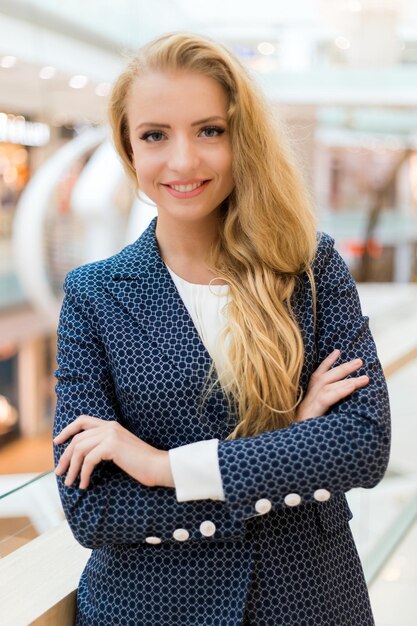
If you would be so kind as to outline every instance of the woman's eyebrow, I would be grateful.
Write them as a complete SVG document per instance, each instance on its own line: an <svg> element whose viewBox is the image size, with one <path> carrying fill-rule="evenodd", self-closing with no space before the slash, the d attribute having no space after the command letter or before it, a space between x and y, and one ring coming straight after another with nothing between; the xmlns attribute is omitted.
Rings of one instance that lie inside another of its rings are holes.
<svg viewBox="0 0 417 626"><path fill-rule="evenodd" d="M167 128L167 129L171 128L169 125L156 122L144 122L136 126L135 130L137 130L143 126L150 126L154 127ZM195 126L201 124L213 121L219 119L224 121L224 122L228 121L226 119L220 116L212 116L207 118L206 118L192 123L191 126Z"/></svg>

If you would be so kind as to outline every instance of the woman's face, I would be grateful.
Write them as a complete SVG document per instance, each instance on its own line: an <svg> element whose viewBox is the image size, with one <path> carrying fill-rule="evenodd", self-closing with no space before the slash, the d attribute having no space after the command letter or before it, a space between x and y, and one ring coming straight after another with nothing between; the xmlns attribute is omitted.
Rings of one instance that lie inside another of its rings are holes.
<svg viewBox="0 0 417 626"><path fill-rule="evenodd" d="M133 84L127 104L128 123L134 163L139 187L158 207L158 215L185 221L203 220L214 213L233 188L231 143L226 118L227 96L222 86L215 80L197 73L183 71L174 73L153 73L137 79Z"/></svg>

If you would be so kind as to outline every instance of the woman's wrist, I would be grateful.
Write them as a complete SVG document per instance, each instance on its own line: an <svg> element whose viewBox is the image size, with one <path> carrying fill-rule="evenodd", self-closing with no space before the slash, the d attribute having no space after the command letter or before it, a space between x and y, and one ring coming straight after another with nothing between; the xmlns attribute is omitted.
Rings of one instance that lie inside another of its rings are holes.
<svg viewBox="0 0 417 626"><path fill-rule="evenodd" d="M155 479L155 486L161 486L166 487L175 488L175 485L172 473L171 468L168 451L159 450L155 457L154 473Z"/></svg>

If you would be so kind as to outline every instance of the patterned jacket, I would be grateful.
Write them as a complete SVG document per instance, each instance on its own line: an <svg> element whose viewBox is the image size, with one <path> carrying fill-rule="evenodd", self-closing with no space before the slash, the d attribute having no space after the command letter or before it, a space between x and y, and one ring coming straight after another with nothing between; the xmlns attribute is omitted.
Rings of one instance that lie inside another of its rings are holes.
<svg viewBox="0 0 417 626"><path fill-rule="evenodd" d="M385 474L390 450L390 410L386 384L366 316L362 312L354 281L329 235L321 232L313 267L317 288L317 319L314 325L311 287L306 275L302 275L292 300L305 345L305 360L300 383L304 390L314 369L335 348L341 349L340 362L360 357L364 364L354 375L368 374L371 382L331 408L325 415L254 437L225 441L237 419L230 411L220 387L215 390L201 410L198 398L211 360L158 252L155 217L140 238L112 257L74 269L66 277L58 333L57 402L53 436L82 413L117 421L152 446L165 450L201 440L219 438L219 463L226 500L177 501L174 488L143 486L108 460L95 467L87 490L78 489L79 479L67 488L64 476L57 476L60 497L71 530L79 543L93 550L80 579L77 600L77 624L96 626L239 626L370 626L374 624L362 568L348 523L351 515L344 493L355 487L373 488ZM69 441L53 447L56 464Z"/></svg>

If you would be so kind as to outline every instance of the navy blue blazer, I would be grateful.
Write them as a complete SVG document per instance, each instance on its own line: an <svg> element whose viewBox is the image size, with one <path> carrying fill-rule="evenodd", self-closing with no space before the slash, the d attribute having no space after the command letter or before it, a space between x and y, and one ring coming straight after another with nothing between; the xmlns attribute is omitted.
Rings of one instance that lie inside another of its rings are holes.
<svg viewBox="0 0 417 626"><path fill-rule="evenodd" d="M174 488L143 486L107 460L96 467L86 490L64 485L65 476L56 476L65 515L77 542L93 550L80 579L77 598L77 625L210 626L266 625L283 626L370 626L374 624L362 568L348 522L352 515L344 494L354 487L372 488L382 479L388 462L390 443L390 410L386 384L366 316L362 313L354 281L329 235L321 233L313 268L317 286L317 323L314 327L311 287L306 275L301 276L292 300L306 348L301 384L304 390L314 369L335 347L341 350L340 362L360 357L364 366L353 375L369 374L370 383L333 406L328 414L254 437L225 441L238 416L229 412L222 390L218 387L200 411L199 394L211 360L159 254L155 235L156 217L142 235L115 256L74 269L66 277L58 333L57 402L53 436L82 413L116 421L153 446L164 450L201 440L219 438L219 463L226 499L177 502ZM69 441L53 447L56 464Z"/></svg>

